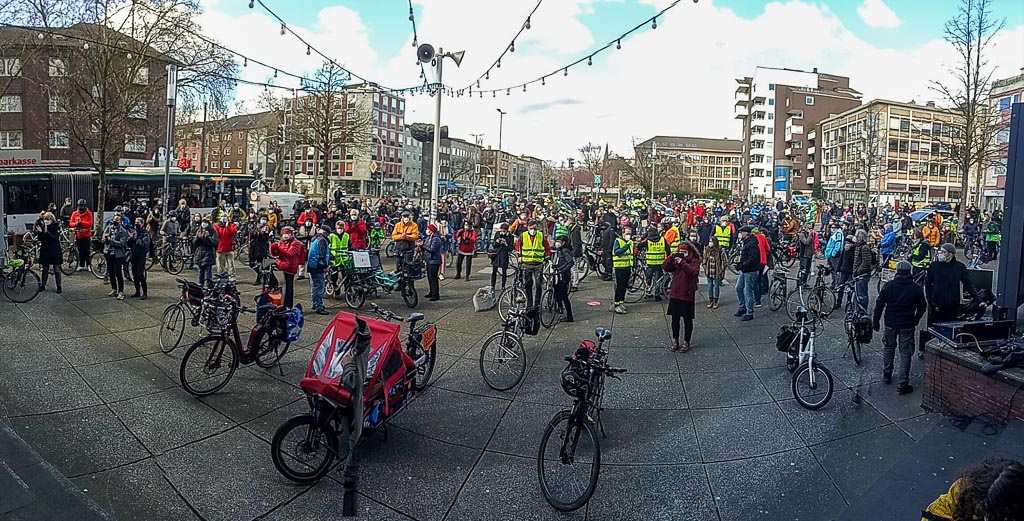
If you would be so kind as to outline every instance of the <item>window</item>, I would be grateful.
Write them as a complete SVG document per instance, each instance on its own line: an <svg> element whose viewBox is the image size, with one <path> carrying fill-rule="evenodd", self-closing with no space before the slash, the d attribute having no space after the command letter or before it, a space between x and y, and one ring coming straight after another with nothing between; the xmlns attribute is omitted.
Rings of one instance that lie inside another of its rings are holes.
<svg viewBox="0 0 1024 521"><path fill-rule="evenodd" d="M128 115L129 118L138 119L147 119L147 107L145 102L139 102L132 107L129 112Z"/></svg>
<svg viewBox="0 0 1024 521"><path fill-rule="evenodd" d="M48 63L48 72L50 77L61 77L66 76L66 67L63 60L59 58L49 58Z"/></svg>
<svg viewBox="0 0 1024 521"><path fill-rule="evenodd" d="M909 132L910 130L910 123L909 119L904 118L900 120L900 131L905 132Z"/></svg>
<svg viewBox="0 0 1024 521"><path fill-rule="evenodd" d="M239 160L237 161L236 162L236 168L241 169L242 167L242 162L243 161Z"/></svg>
<svg viewBox="0 0 1024 521"><path fill-rule="evenodd" d="M5 95L0 97L0 113L17 113L22 112L22 104L20 95Z"/></svg>
<svg viewBox="0 0 1024 521"><path fill-rule="evenodd" d="M138 85L148 85L148 80L149 72L148 67L141 67L136 70L135 74L131 82Z"/></svg>
<svg viewBox="0 0 1024 521"><path fill-rule="evenodd" d="M242 131L239 131L238 134L238 139L244 139L244 135Z"/></svg>
<svg viewBox="0 0 1024 521"><path fill-rule="evenodd" d="M767 133L769 134L773 134L773 130L774 130L772 126L768 126L770 127L767 127Z"/></svg>
<svg viewBox="0 0 1024 521"><path fill-rule="evenodd" d="M22 149L22 131L18 130L13 130L11 131L0 131L0 149Z"/></svg>
<svg viewBox="0 0 1024 521"><path fill-rule="evenodd" d="M49 98L49 113L66 112L68 104L66 98L59 96L55 96L51 94Z"/></svg>
<svg viewBox="0 0 1024 521"><path fill-rule="evenodd" d="M214 169L219 169L220 165L219 161L212 161L211 164L211 168Z"/></svg>
<svg viewBox="0 0 1024 521"><path fill-rule="evenodd" d="M242 155L243 153L243 148L244 147L241 146L237 147L237 153L238 155Z"/></svg>
<svg viewBox="0 0 1024 521"><path fill-rule="evenodd" d="M5 57L0 57L0 76L8 76L12 77L21 75L21 63L19 58Z"/></svg>
<svg viewBox="0 0 1024 521"><path fill-rule="evenodd" d="M232 133L228 132L230 133L225 134L223 138L224 141L230 141L232 138Z"/></svg>
<svg viewBox="0 0 1024 521"><path fill-rule="evenodd" d="M1011 98L1009 96L999 99L999 111L1006 111L1010 109L1011 105Z"/></svg>
<svg viewBox="0 0 1024 521"><path fill-rule="evenodd" d="M804 117L804 113L803 110L793 110L794 114L793 117L798 119L802 119Z"/></svg>
<svg viewBox="0 0 1024 521"><path fill-rule="evenodd" d="M774 91L775 89L775 85L774 83L770 83L769 86L769 91Z"/></svg>
<svg viewBox="0 0 1024 521"><path fill-rule="evenodd" d="M920 144L917 142L911 142L910 145L910 152L915 154L920 152Z"/></svg>
<svg viewBox="0 0 1024 521"><path fill-rule="evenodd" d="M769 98L768 101L768 105L773 106L775 105L775 101L774 98Z"/></svg>
<svg viewBox="0 0 1024 521"><path fill-rule="evenodd" d="M769 112L767 115L767 119L769 120L773 120L774 118L774 113Z"/></svg>
<svg viewBox="0 0 1024 521"><path fill-rule="evenodd" d="M146 140L145 136L139 135L126 135L125 140L124 151L127 153L146 153Z"/></svg>
<svg viewBox="0 0 1024 521"><path fill-rule="evenodd" d="M231 155L231 150L232 150L230 146L225 146L223 149L223 154L226 155Z"/></svg>
<svg viewBox="0 0 1024 521"><path fill-rule="evenodd" d="M815 105L814 104L814 97L812 96L807 96L806 95L805 100L806 105L811 106Z"/></svg>
<svg viewBox="0 0 1024 521"><path fill-rule="evenodd" d="M69 148L69 137L67 132L61 131L49 131L48 136L48 147L52 149L65 149Z"/></svg>

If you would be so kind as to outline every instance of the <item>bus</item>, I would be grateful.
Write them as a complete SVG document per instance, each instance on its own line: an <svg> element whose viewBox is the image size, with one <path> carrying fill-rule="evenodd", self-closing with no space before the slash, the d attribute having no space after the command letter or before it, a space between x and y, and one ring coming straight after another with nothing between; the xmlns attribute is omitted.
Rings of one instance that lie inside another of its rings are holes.
<svg viewBox="0 0 1024 521"><path fill-rule="evenodd" d="M73 204L79 199L85 199L90 209L97 210L99 174L93 171L54 172L50 171L0 171L0 183L3 187L6 230L22 233L30 229L40 213L52 202L60 209L65 198L70 198ZM236 202L246 209L249 204L249 194L253 179L252 174L217 174L185 172L172 167L169 185L172 204L176 208L178 200L185 198L192 210L207 213L212 211L222 199L229 205ZM108 172L106 176L107 190L102 210L111 211L117 206L129 204L133 202L150 207L163 196L164 172L162 168L150 168L140 167Z"/></svg>

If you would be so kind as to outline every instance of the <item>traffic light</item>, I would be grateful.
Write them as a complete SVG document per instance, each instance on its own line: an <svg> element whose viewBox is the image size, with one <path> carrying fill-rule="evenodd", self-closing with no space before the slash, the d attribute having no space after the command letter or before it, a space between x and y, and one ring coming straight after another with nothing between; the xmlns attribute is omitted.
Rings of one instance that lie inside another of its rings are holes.
<svg viewBox="0 0 1024 521"><path fill-rule="evenodd" d="M575 160L574 158L568 158L569 167L570 169L574 168L574 164Z"/></svg>
<svg viewBox="0 0 1024 521"><path fill-rule="evenodd" d="M282 124L277 126L277 139L279 144L284 144L285 142L285 132L284 125Z"/></svg>

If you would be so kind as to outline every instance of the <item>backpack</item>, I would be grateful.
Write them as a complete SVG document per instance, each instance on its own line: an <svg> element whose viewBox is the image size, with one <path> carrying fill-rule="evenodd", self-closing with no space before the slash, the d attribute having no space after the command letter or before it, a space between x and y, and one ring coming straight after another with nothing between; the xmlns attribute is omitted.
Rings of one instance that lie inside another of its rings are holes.
<svg viewBox="0 0 1024 521"><path fill-rule="evenodd" d="M872 249L870 250L871 254L871 264L872 268L878 267L880 263L880 259L879 254L876 250Z"/></svg>
<svg viewBox="0 0 1024 521"><path fill-rule="evenodd" d="M285 314L284 319L284 342L293 342L299 340L304 323L304 319L301 305L296 305Z"/></svg>

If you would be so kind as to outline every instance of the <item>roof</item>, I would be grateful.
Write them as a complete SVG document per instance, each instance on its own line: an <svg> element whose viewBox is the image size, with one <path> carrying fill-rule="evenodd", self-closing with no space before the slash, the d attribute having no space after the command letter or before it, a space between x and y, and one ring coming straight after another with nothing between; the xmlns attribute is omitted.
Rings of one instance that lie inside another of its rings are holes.
<svg viewBox="0 0 1024 521"><path fill-rule="evenodd" d="M740 153L742 150L742 144L740 140L691 137L669 136L663 136L659 135L635 145L638 148L651 148L652 142L656 142L659 147L678 149L685 149L715 151Z"/></svg>
<svg viewBox="0 0 1024 521"><path fill-rule="evenodd" d="M994 81L991 87L991 95L995 96L1007 91L1012 91L1024 87L1024 74L1019 74L1019 75Z"/></svg>
<svg viewBox="0 0 1024 521"><path fill-rule="evenodd" d="M99 24L85 23L79 23L68 27L26 27L0 26L0 40L9 43L15 42L26 47L45 46L61 47L80 49L84 42L96 41L102 31L109 33L106 39L112 43L116 42L120 45L126 45L133 42L140 47L136 51L142 53L142 43L128 35ZM148 47L144 52L152 58L168 62L178 62L154 48Z"/></svg>
<svg viewBox="0 0 1024 521"><path fill-rule="evenodd" d="M944 108L936 106L920 105L916 103L900 102L876 98L844 112L822 119L822 123L830 120L845 117L863 111L869 110L872 105L889 105L921 111L927 111L956 116L954 112Z"/></svg>

